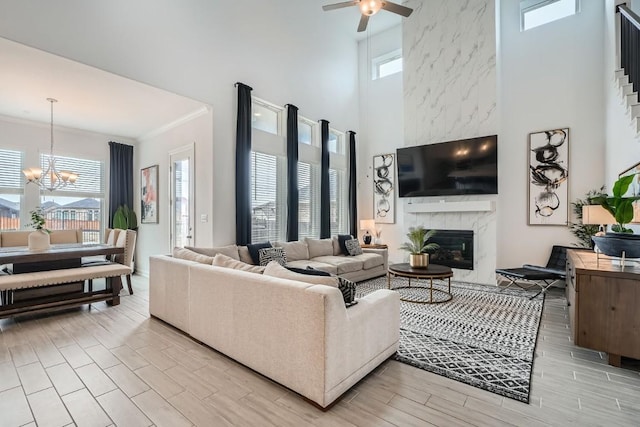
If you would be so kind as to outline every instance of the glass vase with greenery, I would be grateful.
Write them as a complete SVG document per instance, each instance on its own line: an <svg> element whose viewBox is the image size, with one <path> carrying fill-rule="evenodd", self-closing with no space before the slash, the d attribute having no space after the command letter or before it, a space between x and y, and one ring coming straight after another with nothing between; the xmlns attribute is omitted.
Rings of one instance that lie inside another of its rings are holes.
<svg viewBox="0 0 640 427"><path fill-rule="evenodd" d="M30 212L31 222L27 225L37 230L42 231L50 234L50 230L45 229L46 221L42 207L38 207Z"/></svg>

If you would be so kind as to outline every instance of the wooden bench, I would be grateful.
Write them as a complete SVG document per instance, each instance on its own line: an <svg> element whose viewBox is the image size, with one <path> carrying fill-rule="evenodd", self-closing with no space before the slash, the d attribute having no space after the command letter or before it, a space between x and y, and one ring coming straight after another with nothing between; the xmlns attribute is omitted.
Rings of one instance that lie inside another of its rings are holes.
<svg viewBox="0 0 640 427"><path fill-rule="evenodd" d="M18 274L8 274L0 275L0 318L12 316L19 314L30 313L61 309L105 300L110 305L118 305L120 301L119 293L122 287L121 276L131 274L131 268L117 263L110 264L46 271L42 271ZM91 287L85 291L47 297L43 297L22 302L14 302L14 292L34 288L52 287L72 283L84 282L92 279L105 278L107 283L106 289L95 291Z"/></svg>

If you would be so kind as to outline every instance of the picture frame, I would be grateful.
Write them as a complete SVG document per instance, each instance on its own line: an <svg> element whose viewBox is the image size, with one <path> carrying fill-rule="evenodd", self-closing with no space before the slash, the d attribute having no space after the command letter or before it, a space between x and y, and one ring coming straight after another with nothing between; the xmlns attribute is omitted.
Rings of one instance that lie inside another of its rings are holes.
<svg viewBox="0 0 640 427"><path fill-rule="evenodd" d="M551 225L568 226L570 206L568 190L569 170L569 127L530 133L528 149L529 162L528 175L528 225Z"/></svg>
<svg viewBox="0 0 640 427"><path fill-rule="evenodd" d="M618 178L628 175L632 174L636 174L627 192L624 196L628 197L635 196L640 196L640 162L639 162L619 173ZM633 201L634 215L633 219L630 224L640 224L640 200Z"/></svg>
<svg viewBox="0 0 640 427"><path fill-rule="evenodd" d="M159 222L158 213L158 164L141 169L140 181L141 193L141 224L156 224Z"/></svg>
<svg viewBox="0 0 640 427"><path fill-rule="evenodd" d="M373 205L374 221L377 223L384 223L391 224L395 223L395 189L396 185L395 172L396 165L394 152L389 154L373 155Z"/></svg>

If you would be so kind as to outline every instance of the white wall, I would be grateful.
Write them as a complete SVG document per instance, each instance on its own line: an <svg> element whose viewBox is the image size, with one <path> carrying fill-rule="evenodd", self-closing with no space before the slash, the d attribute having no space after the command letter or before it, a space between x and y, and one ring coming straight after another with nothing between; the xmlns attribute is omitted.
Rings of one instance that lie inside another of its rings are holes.
<svg viewBox="0 0 640 427"><path fill-rule="evenodd" d="M544 264L553 244L572 244L577 241L565 226L527 226L528 150L528 133L564 127L570 128L569 199L583 198L585 193L604 184L605 131L603 51L604 3L596 1L581 1L581 13L523 32L519 29L519 1L502 1L500 11L501 30L499 60L500 76L499 85L501 118L499 152L500 194L498 208L498 267L512 267L525 263Z"/></svg>
<svg viewBox="0 0 640 427"><path fill-rule="evenodd" d="M213 182L214 147L211 143L213 136L212 113L208 111L200 116L157 135L141 140L135 149L135 170L158 164L159 173L157 193L159 198L158 224L139 224L136 256L138 261L135 269L144 275L148 275L149 255L161 253L170 253L170 211L168 202L170 190L169 152L193 144L195 153L195 213L195 218L193 234L195 240L191 243L195 246L206 247L213 247L212 223L217 220L210 215L215 204L211 196L217 187L227 188L230 192L235 191L227 185ZM140 183L140 173L134 175L134 206L139 207L141 202ZM202 214L209 216L207 222L199 222Z"/></svg>
<svg viewBox="0 0 640 427"><path fill-rule="evenodd" d="M360 131L357 136L358 212L359 219L373 219L373 155L395 153L396 148L403 145L404 137L404 112L402 82L403 77L402 73L395 74L379 79L371 80L371 60L377 57L402 48L402 26L397 26L358 43L360 107ZM405 254L396 249L403 243L404 235L402 205L396 197L395 224L378 224L383 242L389 246L390 262L401 262Z"/></svg>
<svg viewBox="0 0 640 427"><path fill-rule="evenodd" d="M105 165L105 179L106 195L109 189L109 152L108 141L114 141L129 144L134 144L132 140L114 135L109 135L56 126L54 120L54 155L102 161ZM24 167L34 167L40 164L39 153L50 153L50 125L48 124L0 116L0 148L25 151ZM40 196L39 187L32 184L25 186L23 202L26 209L21 209L21 224L29 223L28 216L30 210L40 205ZM53 193L47 200L55 200L57 193Z"/></svg>
<svg viewBox="0 0 640 427"><path fill-rule="evenodd" d="M357 42L329 25L332 16L303 2L287 0L214 2L206 0L179 2L168 0L115 0L107 2L88 2L80 0L62 0L55 2L27 0L0 2L0 36L185 96L199 100L212 106L213 128L210 179L212 191L198 204L211 207L208 226L200 228L197 238L215 244L227 244L235 241L235 198L234 193L236 92L233 83L240 81L254 87L253 94L278 105L292 103L300 108L300 114L313 119L328 119L334 129L358 131Z"/></svg>
<svg viewBox="0 0 640 427"><path fill-rule="evenodd" d="M404 145L409 146L428 144L466 138L496 134L498 130L497 101L495 0L463 1L413 0L406 4L415 9L411 17L403 22L404 82ZM404 213L402 230L415 225L423 225L427 228L465 230L474 230L474 270L455 270L455 279L481 283L495 283L496 247L496 216L495 212L420 213ZM445 201L476 200L495 200L497 196L448 196ZM442 197L399 199L406 211L407 203L427 203L439 201ZM499 139L499 153L504 144Z"/></svg>

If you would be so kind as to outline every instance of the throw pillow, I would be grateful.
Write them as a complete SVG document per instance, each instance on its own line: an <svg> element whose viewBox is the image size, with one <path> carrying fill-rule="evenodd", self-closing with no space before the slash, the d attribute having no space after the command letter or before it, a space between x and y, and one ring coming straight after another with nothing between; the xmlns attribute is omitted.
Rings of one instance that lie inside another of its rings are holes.
<svg viewBox="0 0 640 427"><path fill-rule="evenodd" d="M278 262L281 265L285 266L287 262L286 254L283 248L279 247L274 247L270 248L263 248L258 250L259 256L259 266L266 266L269 262L274 261Z"/></svg>
<svg viewBox="0 0 640 427"><path fill-rule="evenodd" d="M338 288L338 279L335 277L330 277L311 275L302 274L291 271L276 262L271 262L266 266L263 275L286 279L297 281L310 284L326 285Z"/></svg>
<svg viewBox="0 0 640 427"><path fill-rule="evenodd" d="M205 248L185 246L185 248L201 254L213 257L220 253L232 258L236 260L240 260L238 253L238 247L235 245L227 245L229 246Z"/></svg>
<svg viewBox="0 0 640 427"><path fill-rule="evenodd" d="M254 265L259 265L259 250L265 248L270 248L272 247L271 243L267 241L267 242L252 244L247 245L247 248L249 252L251 258Z"/></svg>
<svg viewBox="0 0 640 427"><path fill-rule="evenodd" d="M345 279L341 277L338 277L338 288L342 293L345 304L348 308L349 307L358 303L355 300L356 284L352 281Z"/></svg>
<svg viewBox="0 0 640 427"><path fill-rule="evenodd" d="M338 241L341 251L343 255L350 255L350 254L345 244L347 242L345 241L353 240L353 237L350 235L338 235Z"/></svg>
<svg viewBox="0 0 640 427"><path fill-rule="evenodd" d="M329 276L330 278L331 274L330 273L308 267L306 269L293 267L289 267L287 266L286 268L291 271L294 272L301 274L311 275L316 276Z"/></svg>
<svg viewBox="0 0 640 427"><path fill-rule="evenodd" d="M356 239L346 240L345 244L348 254L348 255L353 256L364 254L358 240Z"/></svg>
<svg viewBox="0 0 640 427"><path fill-rule="evenodd" d="M234 269L244 271L255 273L262 274L265 268L261 266L257 266L246 263L220 253L213 258L212 265L221 267Z"/></svg>
<svg viewBox="0 0 640 427"><path fill-rule="evenodd" d="M212 264L213 258L205 255L199 254L188 249L176 247L173 251L173 257L175 258L187 260L205 264Z"/></svg>

